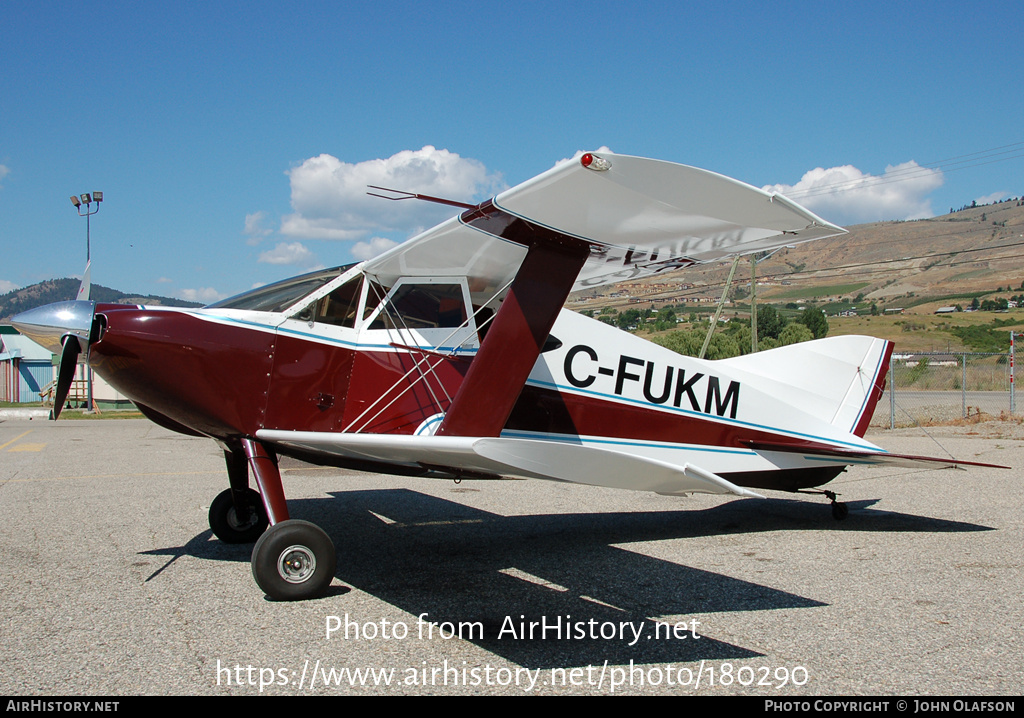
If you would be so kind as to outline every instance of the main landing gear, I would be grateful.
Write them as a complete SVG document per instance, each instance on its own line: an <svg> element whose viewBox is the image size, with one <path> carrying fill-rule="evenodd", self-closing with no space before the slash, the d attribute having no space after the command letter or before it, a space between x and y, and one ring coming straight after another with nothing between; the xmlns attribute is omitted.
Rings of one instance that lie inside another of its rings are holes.
<svg viewBox="0 0 1024 718"><path fill-rule="evenodd" d="M319 597L326 592L334 576L336 565L336 555L332 541L324 531L310 522L289 518L276 459L257 441L246 439L237 446L224 451L231 487L218 495L211 505L209 515L210 528L218 538L226 543L255 543L251 560L252 572L257 584L271 598L278 600L301 600ZM261 491L257 492L247 486L250 466Z"/></svg>
<svg viewBox="0 0 1024 718"><path fill-rule="evenodd" d="M286 520L273 526L259 538L254 548L251 561L253 575L258 585L270 597L279 600L302 600L323 595L333 580L336 563L334 546L327 534L315 524L300 520Z"/></svg>
<svg viewBox="0 0 1024 718"><path fill-rule="evenodd" d="M233 489L227 489L217 496L211 504L209 512L209 523L214 535L223 542L232 544L241 543L252 543L258 540L267 528L269 521L259 493L250 488L246 488L242 497L235 498Z"/></svg>

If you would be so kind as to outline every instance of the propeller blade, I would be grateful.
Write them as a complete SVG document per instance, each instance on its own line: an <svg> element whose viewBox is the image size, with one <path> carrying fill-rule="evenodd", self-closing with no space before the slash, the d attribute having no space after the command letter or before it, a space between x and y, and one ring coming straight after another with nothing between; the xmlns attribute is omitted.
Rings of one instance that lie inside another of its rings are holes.
<svg viewBox="0 0 1024 718"><path fill-rule="evenodd" d="M51 416L54 421L58 418L63 408L76 372L78 356L81 350L78 338L70 334L65 336L58 371L58 378L54 396L54 403Z"/></svg>
<svg viewBox="0 0 1024 718"><path fill-rule="evenodd" d="M91 266L91 261L88 261L83 276L76 298L76 300L88 301L91 288L90 274Z"/></svg>

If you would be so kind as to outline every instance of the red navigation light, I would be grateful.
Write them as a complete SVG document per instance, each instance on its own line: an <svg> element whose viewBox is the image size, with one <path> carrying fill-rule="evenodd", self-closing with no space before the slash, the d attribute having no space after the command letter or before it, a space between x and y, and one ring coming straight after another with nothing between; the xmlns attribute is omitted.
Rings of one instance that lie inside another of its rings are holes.
<svg viewBox="0 0 1024 718"><path fill-rule="evenodd" d="M596 171L607 171L611 166L610 162L591 153L584 153L580 159L581 165L586 168Z"/></svg>

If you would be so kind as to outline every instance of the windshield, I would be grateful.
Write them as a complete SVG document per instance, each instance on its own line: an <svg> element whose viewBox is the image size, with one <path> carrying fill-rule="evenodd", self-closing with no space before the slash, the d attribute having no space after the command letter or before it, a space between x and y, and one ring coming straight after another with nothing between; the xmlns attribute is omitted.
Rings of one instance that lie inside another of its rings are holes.
<svg viewBox="0 0 1024 718"><path fill-rule="evenodd" d="M343 266L302 275L257 288L207 306L211 308L224 308L271 312L280 312L296 303L301 298L326 284L354 265Z"/></svg>

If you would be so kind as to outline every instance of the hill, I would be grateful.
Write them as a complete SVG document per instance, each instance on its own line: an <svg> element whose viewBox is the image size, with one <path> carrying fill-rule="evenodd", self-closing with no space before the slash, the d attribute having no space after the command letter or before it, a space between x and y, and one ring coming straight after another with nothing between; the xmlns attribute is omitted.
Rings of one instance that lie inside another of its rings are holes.
<svg viewBox="0 0 1024 718"><path fill-rule="evenodd" d="M80 285L80 279L63 278L45 281L0 295L0 321L5 322L18 313L40 306L56 302L75 299ZM203 305L197 303L171 298L152 295L137 295L129 294L100 285L92 284L89 297L94 301L106 303L138 304L190 307L198 307Z"/></svg>

